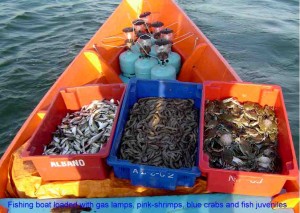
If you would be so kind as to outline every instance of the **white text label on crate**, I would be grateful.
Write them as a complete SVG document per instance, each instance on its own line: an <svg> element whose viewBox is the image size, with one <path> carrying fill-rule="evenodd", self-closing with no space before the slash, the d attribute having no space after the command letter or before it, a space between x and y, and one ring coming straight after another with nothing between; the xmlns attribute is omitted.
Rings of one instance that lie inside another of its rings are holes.
<svg viewBox="0 0 300 213"><path fill-rule="evenodd" d="M133 169L133 174L147 175L147 174L153 177L157 177L166 178L173 179L174 177L174 173L165 172L161 172L147 171L147 172L144 170L140 170L140 171L139 173L138 169Z"/></svg>
<svg viewBox="0 0 300 213"><path fill-rule="evenodd" d="M70 167L81 166L85 166L85 164L84 160L80 159L80 160L67 161L55 162L50 162L51 167Z"/></svg>
<svg viewBox="0 0 300 213"><path fill-rule="evenodd" d="M237 183L242 181L240 180L247 181L252 184L262 184L263 182L263 178L250 177L238 178L235 176L229 175L228 181L231 182Z"/></svg>

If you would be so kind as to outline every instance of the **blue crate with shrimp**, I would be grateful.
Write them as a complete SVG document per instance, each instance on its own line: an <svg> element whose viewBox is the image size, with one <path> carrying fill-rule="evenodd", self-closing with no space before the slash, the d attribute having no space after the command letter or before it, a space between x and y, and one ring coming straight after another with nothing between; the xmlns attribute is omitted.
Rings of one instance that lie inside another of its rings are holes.
<svg viewBox="0 0 300 213"><path fill-rule="evenodd" d="M196 177L200 177L200 170L197 168L199 155L199 122L202 91L202 84L188 83L171 80L153 80L131 79L127 87L123 101L117 125L110 154L107 160L108 164L112 166L116 177L126 179L130 179L132 184L135 185L173 190L178 186L192 187L195 183Z"/></svg>

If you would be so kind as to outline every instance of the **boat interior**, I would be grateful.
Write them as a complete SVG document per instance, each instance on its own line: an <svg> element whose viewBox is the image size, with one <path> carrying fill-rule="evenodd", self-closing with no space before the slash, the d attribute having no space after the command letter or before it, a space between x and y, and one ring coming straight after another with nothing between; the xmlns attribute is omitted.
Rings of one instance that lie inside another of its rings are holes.
<svg viewBox="0 0 300 213"><path fill-rule="evenodd" d="M196 82L200 83L207 80L236 81L242 81L239 77L218 51L191 20L187 16L173 1L167 0L145 0L131 1L123 0L114 12L90 40L49 90L28 118L11 143L1 159L0 166L1 177L0 182L0 198L6 198L5 188L7 181L7 176L10 157L14 151L31 138L32 135L43 118L54 96L61 88L91 84L96 84L123 83L119 77L120 73L119 56L125 49L123 39L106 39L113 36L123 36L122 28L132 26L132 21L138 17L143 12L150 11L152 21L161 21L175 32L175 38L183 41L174 43L173 49L181 56L182 62L182 68L176 80L187 82Z"/></svg>

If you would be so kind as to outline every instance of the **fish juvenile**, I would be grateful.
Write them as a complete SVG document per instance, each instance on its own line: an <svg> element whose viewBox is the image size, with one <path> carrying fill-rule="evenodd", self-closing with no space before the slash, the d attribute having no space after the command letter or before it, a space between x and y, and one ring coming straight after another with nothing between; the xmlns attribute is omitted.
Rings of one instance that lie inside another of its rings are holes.
<svg viewBox="0 0 300 213"><path fill-rule="evenodd" d="M93 154L99 152L110 136L110 134L119 103L118 100L116 103L113 99L111 100L94 100L91 104L83 106L81 110L69 113L62 119L62 123L58 125L57 129L53 134L53 138L49 145L45 146L44 149L43 155L52 155L75 154L84 154L91 153Z"/></svg>

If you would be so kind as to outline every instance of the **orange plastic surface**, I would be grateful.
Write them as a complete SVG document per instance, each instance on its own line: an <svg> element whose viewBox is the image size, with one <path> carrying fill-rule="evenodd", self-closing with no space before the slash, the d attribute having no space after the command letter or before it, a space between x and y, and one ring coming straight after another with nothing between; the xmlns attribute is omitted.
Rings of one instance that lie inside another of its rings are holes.
<svg viewBox="0 0 300 213"><path fill-rule="evenodd" d="M6 208L0 205L0 213L7 213L8 211Z"/></svg>
<svg viewBox="0 0 300 213"><path fill-rule="evenodd" d="M272 201L272 203L276 204L277 203L285 203L287 204L287 208L293 208L297 207L297 204L298 206L300 201L299 192L287 192L289 193L281 194L275 197ZM273 208L276 209L278 208Z"/></svg>
<svg viewBox="0 0 300 213"><path fill-rule="evenodd" d="M235 97L241 102L250 101L258 103L263 106L267 105L275 107L275 113L278 120L278 127L279 131L278 136L278 149L282 164L282 170L281 174L272 174L249 172L227 170L211 168L209 166L209 156L203 152L203 144L204 140L203 136L204 126L204 116L201 116L200 131L200 156L199 165L202 175L206 175L208 179L207 190L213 192L219 192L239 194L263 196L272 196L279 193L287 180L298 181L298 167L292 139L285 106L281 88L279 86L269 85L263 85L247 83L227 82L205 82L203 86L202 107L201 115L204 115L205 109L205 100L221 100L230 97Z"/></svg>
<svg viewBox="0 0 300 213"><path fill-rule="evenodd" d="M121 105L125 89L125 84L104 84L100 85L92 85L81 87L76 87L63 89L58 93L45 116L30 140L23 153L24 160L31 160L44 181L57 180L71 180L94 179L105 179L109 172L109 168L106 163L106 158L109 154L110 149L119 113L119 108L116 114L112 128L110 137L107 142L99 152L95 154L65 155L50 155L48 156L42 155L44 146L49 144L53 137L52 133L55 132L62 119L69 113L80 110L85 105L89 104L94 100L112 99L120 101Z"/></svg>
<svg viewBox="0 0 300 213"><path fill-rule="evenodd" d="M61 87L65 87L80 86L93 83L102 83L106 84L117 83L121 83L121 79L118 76L120 72L118 56L124 50L105 46L102 43L103 39L109 36L116 35L122 36L121 30L125 27L131 26L131 21L136 18L141 13L147 11L153 12L153 21L158 20L164 22L165 26L172 24L171 28L177 33L175 37L183 35L190 32L194 35L180 43L175 44L174 49L182 56L183 67L178 79L182 81L201 82L208 80L239 81L241 80L231 67L216 49L198 28L178 6L173 0L149 0L145 1L127 0L123 0L114 12L96 33L58 79L36 107L23 125L11 143L2 157L0 163L0 173L4 174L8 174L8 167L11 155L17 149L29 139L40 123L51 102ZM0 180L0 198L5 197L5 188L8 178L4 175ZM122 45L123 41L120 40L109 44L116 45ZM94 51L93 46L95 43L98 48L99 54ZM165 14L161 11L169 11Z"/></svg>

